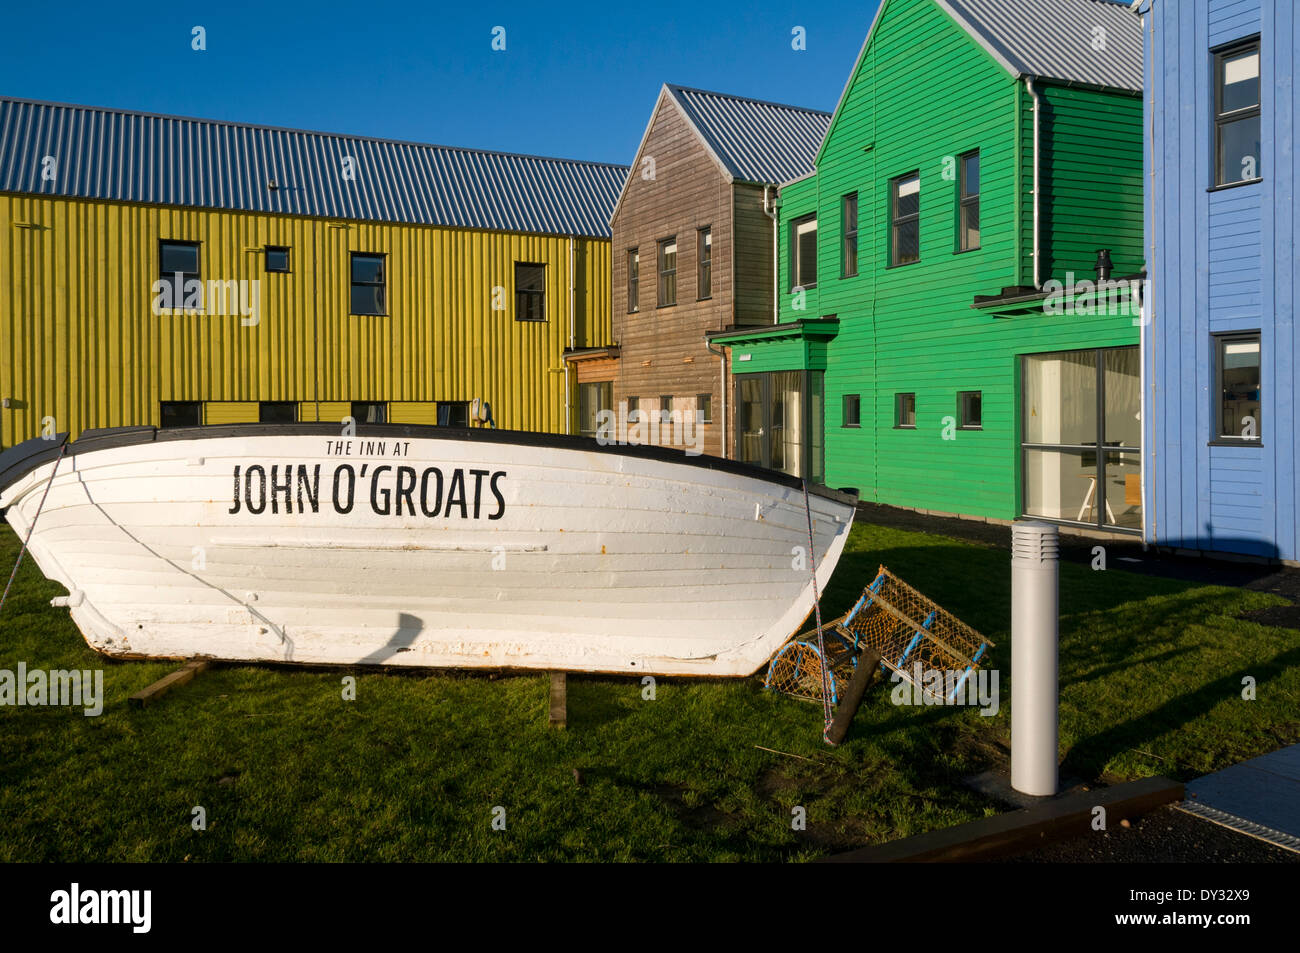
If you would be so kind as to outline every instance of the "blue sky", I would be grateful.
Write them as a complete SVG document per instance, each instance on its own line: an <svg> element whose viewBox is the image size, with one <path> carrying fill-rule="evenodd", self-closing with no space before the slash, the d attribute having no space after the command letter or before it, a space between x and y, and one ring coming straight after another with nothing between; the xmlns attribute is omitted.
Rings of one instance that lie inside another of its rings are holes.
<svg viewBox="0 0 1300 953"><path fill-rule="evenodd" d="M765 3L637 2L550 4L397 4L367 0L345 3L257 2L133 5L102 4L9 5L0 37L0 91L2 95L629 164L663 81L832 111L874 14L876 2ZM192 27L206 29L206 52L191 49ZM793 27L806 28L807 50L791 49ZM492 51L492 29L505 26L506 51Z"/></svg>

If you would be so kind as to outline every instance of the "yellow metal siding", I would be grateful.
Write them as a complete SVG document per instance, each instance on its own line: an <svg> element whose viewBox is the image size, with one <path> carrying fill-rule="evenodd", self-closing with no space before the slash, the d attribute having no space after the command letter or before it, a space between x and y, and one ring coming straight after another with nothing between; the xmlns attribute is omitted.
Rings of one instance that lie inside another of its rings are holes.
<svg viewBox="0 0 1300 953"><path fill-rule="evenodd" d="M391 423L412 424L424 424L435 425L437 421L437 404L432 402L391 402L389 406L389 419Z"/></svg>
<svg viewBox="0 0 1300 953"><path fill-rule="evenodd" d="M500 428L564 431L564 348L569 342L569 238L372 223L7 195L0 195L0 392L12 407L0 411L0 446L39 435L42 417L53 417L56 430L158 423L160 400L197 400L210 402L204 419L213 423L216 403L292 400L302 403L302 420L315 418L315 405L354 400L431 403L438 400L488 400ZM244 326L239 315L152 314L152 285L158 276L158 243L165 238L201 242L200 279L259 281L258 323ZM577 348L610 343L608 240L573 238ZM350 316L350 251L387 255L387 316ZM515 321L514 262L546 263L546 322ZM267 244L290 247L291 273L265 273L262 250Z"/></svg>
<svg viewBox="0 0 1300 953"><path fill-rule="evenodd" d="M204 424L229 424L236 423L257 422L259 418L259 408L257 402L225 402L215 401L206 403L203 408L202 420Z"/></svg>

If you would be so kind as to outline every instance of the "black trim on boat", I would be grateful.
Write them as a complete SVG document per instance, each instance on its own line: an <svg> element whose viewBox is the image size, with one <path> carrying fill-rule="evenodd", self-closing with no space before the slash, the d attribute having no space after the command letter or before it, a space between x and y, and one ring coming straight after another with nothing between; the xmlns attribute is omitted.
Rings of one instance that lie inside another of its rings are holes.
<svg viewBox="0 0 1300 953"><path fill-rule="evenodd" d="M753 478L800 490L803 481L783 473L732 460L704 455L690 455L681 450L647 445L603 444L591 437L483 428L464 428L409 424L357 424L353 438L432 438L602 452L695 466ZM330 422L289 422L228 424L178 428L131 427L87 430L66 446L69 455L158 441L277 435L316 435L340 439L339 424ZM0 453L0 491L57 455L69 435L61 434L53 438L34 438ZM809 493L851 506L858 502L857 494L809 483Z"/></svg>

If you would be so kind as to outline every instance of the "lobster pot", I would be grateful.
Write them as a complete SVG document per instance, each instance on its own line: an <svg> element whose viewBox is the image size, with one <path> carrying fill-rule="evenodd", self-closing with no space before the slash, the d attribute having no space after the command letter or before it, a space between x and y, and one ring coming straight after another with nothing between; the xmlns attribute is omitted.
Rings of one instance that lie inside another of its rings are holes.
<svg viewBox="0 0 1300 953"><path fill-rule="evenodd" d="M823 626L823 650L818 648L816 630L799 634L773 656L764 686L797 697L820 701L828 691L833 704L838 701L863 649L874 648L880 653L882 667L897 672L938 704L952 701L977 669L994 643L881 566L877 575L849 612ZM917 666L922 674L941 672L944 679L916 678ZM931 689L939 684L943 684L942 697Z"/></svg>

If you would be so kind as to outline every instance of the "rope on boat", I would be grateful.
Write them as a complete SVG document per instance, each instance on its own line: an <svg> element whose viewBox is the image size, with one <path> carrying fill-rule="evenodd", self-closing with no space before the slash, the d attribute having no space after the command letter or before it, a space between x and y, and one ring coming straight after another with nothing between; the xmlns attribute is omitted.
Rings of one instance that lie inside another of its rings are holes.
<svg viewBox="0 0 1300 953"><path fill-rule="evenodd" d="M817 632L817 646L821 661L822 696L824 713L823 739L828 744L835 744L830 740L829 732L833 719L831 704L832 691L830 681L831 676L825 649L816 568L812 518L807 481L804 477L802 485L807 523L809 550L809 563L812 581Z"/></svg>
<svg viewBox="0 0 1300 953"><path fill-rule="evenodd" d="M2 612L12 585L27 549L36 524L42 511L62 460L65 455L68 446L66 441L62 446L36 512L25 536L19 554L0 600L0 612Z"/></svg>

